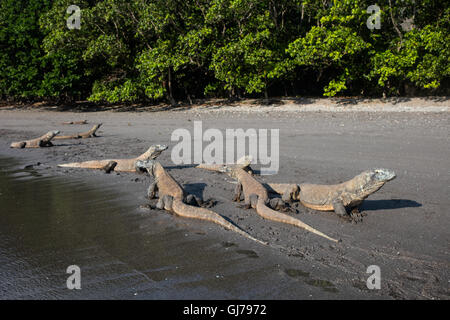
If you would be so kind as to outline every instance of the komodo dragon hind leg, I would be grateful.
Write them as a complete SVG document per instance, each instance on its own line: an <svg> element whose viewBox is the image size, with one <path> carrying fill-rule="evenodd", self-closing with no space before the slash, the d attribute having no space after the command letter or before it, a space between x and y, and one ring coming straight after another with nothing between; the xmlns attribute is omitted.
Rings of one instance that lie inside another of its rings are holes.
<svg viewBox="0 0 450 320"><path fill-rule="evenodd" d="M161 198L160 198L156 206L157 208L161 210L172 211L173 197L169 195L165 195Z"/></svg>
<svg viewBox="0 0 450 320"><path fill-rule="evenodd" d="M40 146L38 147L49 147L53 146L52 142L50 141L44 140L40 140L38 145Z"/></svg>
<svg viewBox="0 0 450 320"><path fill-rule="evenodd" d="M258 195L256 194L251 194L249 197L249 203L252 208L256 208L256 207L258 200Z"/></svg>
<svg viewBox="0 0 450 320"><path fill-rule="evenodd" d="M205 208L209 208L213 207L216 203L217 202L212 199L209 199L205 201L202 199L192 194L188 194L185 199L185 203L192 206Z"/></svg>
<svg viewBox="0 0 450 320"><path fill-rule="evenodd" d="M251 208L255 208L257 203L258 197L256 194L252 194L247 198L246 198L243 205L238 205L238 207L243 209L247 210Z"/></svg>
<svg viewBox="0 0 450 320"><path fill-rule="evenodd" d="M103 169L105 172L105 173L109 174L110 172L114 170L117 165L117 162L115 161L111 161L103 167Z"/></svg>
<svg viewBox="0 0 450 320"><path fill-rule="evenodd" d="M283 199L277 198L271 198L268 204L270 207L271 208L276 211L285 212L297 213L298 212L289 205L290 201L284 201Z"/></svg>
<svg viewBox="0 0 450 320"><path fill-rule="evenodd" d="M157 204L156 203L156 208L160 210L164 210L165 204L164 205L164 200L163 198L159 198Z"/></svg>
<svg viewBox="0 0 450 320"><path fill-rule="evenodd" d="M274 210L284 212L290 211L293 212L293 211L290 207L286 205L286 202L279 198L272 198L271 200L270 198L268 205Z"/></svg>
<svg viewBox="0 0 450 320"><path fill-rule="evenodd" d="M293 199L293 195L291 191L290 190L286 190L282 195L281 201L282 200L286 203L293 203L291 202L295 199Z"/></svg>

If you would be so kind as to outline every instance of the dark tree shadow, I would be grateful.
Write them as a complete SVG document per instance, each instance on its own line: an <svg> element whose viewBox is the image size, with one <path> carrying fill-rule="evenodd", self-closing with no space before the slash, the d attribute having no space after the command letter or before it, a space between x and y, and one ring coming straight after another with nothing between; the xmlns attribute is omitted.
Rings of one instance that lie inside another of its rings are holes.
<svg viewBox="0 0 450 320"><path fill-rule="evenodd" d="M391 97L386 99L386 102L391 103L394 105L401 103L403 103L411 101L411 98L409 97Z"/></svg>
<svg viewBox="0 0 450 320"><path fill-rule="evenodd" d="M315 103L318 99L313 97L308 97L304 96L306 97L287 98L285 100L289 101L294 104L299 105L304 105L311 104Z"/></svg>
<svg viewBox="0 0 450 320"><path fill-rule="evenodd" d="M423 205L422 204L412 200L402 199L392 199L388 200L366 200L362 203L361 208L362 211L371 211L382 210L397 209L413 207L420 207Z"/></svg>
<svg viewBox="0 0 450 320"><path fill-rule="evenodd" d="M445 102L449 100L450 98L450 97L446 96L428 96L430 97L425 97L426 100L430 100L436 102Z"/></svg>

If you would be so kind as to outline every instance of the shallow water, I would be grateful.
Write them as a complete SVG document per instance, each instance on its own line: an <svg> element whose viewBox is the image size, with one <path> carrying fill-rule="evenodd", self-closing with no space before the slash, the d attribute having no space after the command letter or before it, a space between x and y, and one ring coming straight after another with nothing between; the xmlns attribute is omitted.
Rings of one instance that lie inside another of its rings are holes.
<svg viewBox="0 0 450 320"><path fill-rule="evenodd" d="M261 261L260 254L241 245L208 236L203 231L185 230L177 224L178 219L163 213L142 212L111 187L92 185L78 179L46 176L31 168L26 169L10 158L0 158L0 299L38 299L143 298L148 299L249 298L278 297L286 288L283 283L286 277L279 274L273 264ZM69 290L66 286L67 275L66 270L69 265L78 265L81 270L81 290ZM267 286L268 275L278 278L277 286ZM262 262L255 266L255 260Z"/></svg>

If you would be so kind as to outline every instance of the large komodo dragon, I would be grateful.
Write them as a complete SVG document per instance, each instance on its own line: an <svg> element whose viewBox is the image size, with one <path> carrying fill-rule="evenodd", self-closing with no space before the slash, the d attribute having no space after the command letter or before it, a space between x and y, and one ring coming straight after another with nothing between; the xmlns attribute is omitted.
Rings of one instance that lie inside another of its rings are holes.
<svg viewBox="0 0 450 320"><path fill-rule="evenodd" d="M361 220L361 215L358 208L367 197L381 188L387 182L393 180L396 176L393 170L378 168L365 171L351 179L342 183L333 185L301 184L282 184L268 183L269 187L277 193L282 194L283 201L298 200L306 207L317 210L324 211L333 211L341 217L347 220L357 222Z"/></svg>
<svg viewBox="0 0 450 320"><path fill-rule="evenodd" d="M135 165L136 161L141 160L155 159L165 150L169 147L165 145L152 145L146 152L139 156L135 158L129 159L116 159L96 160L92 160L83 162L79 162L63 164L57 165L60 167L81 168L98 169L102 169L108 172L113 169L114 171L131 172L136 172L136 167Z"/></svg>
<svg viewBox="0 0 450 320"><path fill-rule="evenodd" d="M89 131L72 135L58 136L55 137L54 140L73 139L83 139L93 137L97 137L96 135L96 131L99 129L102 124L101 123L93 126Z"/></svg>
<svg viewBox="0 0 450 320"><path fill-rule="evenodd" d="M16 142L12 142L10 146L12 148L33 148L46 147L50 147L54 145L50 142L58 133L59 135L59 131L55 130L57 131L50 131L42 136L34 139Z"/></svg>
<svg viewBox="0 0 450 320"><path fill-rule="evenodd" d="M244 169L239 166L225 166L222 171L227 173L232 177L238 180L238 183L235 189L235 194L234 201L240 201L242 191L244 194L244 208L255 208L257 213L261 216L266 219L293 225L311 232L334 242L338 242L338 240L332 238L297 219L286 214L273 210L284 206L284 202L280 199L269 199L268 193L267 189Z"/></svg>
<svg viewBox="0 0 450 320"><path fill-rule="evenodd" d="M154 182L149 186L147 197L151 199L155 198L157 191L159 199L156 208L171 211L182 217L199 219L213 222L227 229L242 235L247 238L256 242L267 245L267 243L257 239L237 227L225 219L220 215L210 210L192 205L198 205L198 201L193 195L187 194L183 188L179 184L164 168L159 162L152 160L136 161L136 171L147 171L150 175L154 177Z"/></svg>

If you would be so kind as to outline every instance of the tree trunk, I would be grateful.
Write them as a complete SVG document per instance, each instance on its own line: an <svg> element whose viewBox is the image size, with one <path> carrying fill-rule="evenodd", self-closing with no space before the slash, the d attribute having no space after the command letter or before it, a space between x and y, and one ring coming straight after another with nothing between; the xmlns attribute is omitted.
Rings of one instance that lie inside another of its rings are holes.
<svg viewBox="0 0 450 320"><path fill-rule="evenodd" d="M268 105L269 103L269 97L267 88L267 84L266 83L264 90L264 104Z"/></svg>
<svg viewBox="0 0 450 320"><path fill-rule="evenodd" d="M190 105L194 104L193 103L193 102L189 93L186 87L185 88L184 87L185 93Z"/></svg>
<svg viewBox="0 0 450 320"><path fill-rule="evenodd" d="M168 96L171 106L175 106L176 104L176 102L173 96L172 83L172 71L170 66L168 69Z"/></svg>

